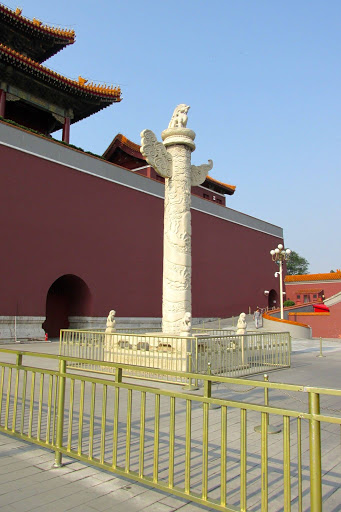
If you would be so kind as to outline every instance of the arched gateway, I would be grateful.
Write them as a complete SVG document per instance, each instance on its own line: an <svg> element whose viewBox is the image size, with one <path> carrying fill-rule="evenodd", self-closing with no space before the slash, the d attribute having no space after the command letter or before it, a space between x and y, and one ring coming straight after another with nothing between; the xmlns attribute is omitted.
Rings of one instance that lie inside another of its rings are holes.
<svg viewBox="0 0 341 512"><path fill-rule="evenodd" d="M277 292L273 289L271 289L268 296L268 305L269 309L272 309L274 307L278 307L279 305L278 300L278 296Z"/></svg>
<svg viewBox="0 0 341 512"><path fill-rule="evenodd" d="M55 281L48 290L46 304L46 319L43 325L44 330L48 333L49 337L58 337L60 329L64 329L69 327L69 316L89 316L91 313L91 293L86 283L80 277L70 274L62 276Z"/></svg>

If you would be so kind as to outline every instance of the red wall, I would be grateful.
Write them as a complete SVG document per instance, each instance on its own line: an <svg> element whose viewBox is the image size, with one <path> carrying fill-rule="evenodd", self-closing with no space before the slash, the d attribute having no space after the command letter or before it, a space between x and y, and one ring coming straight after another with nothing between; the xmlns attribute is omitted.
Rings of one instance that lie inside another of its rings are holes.
<svg viewBox="0 0 341 512"><path fill-rule="evenodd" d="M289 314L289 319L291 320L308 324L312 329L312 337L333 338L341 338L341 302L330 307L330 313L314 313L306 314L302 313L298 314Z"/></svg>
<svg viewBox="0 0 341 512"><path fill-rule="evenodd" d="M235 315L243 311L247 312L248 305L254 310L257 306L264 307L268 305L268 299L264 294L264 290L278 289L279 285L278 281L274 277L274 273L277 269L277 265L271 261L270 250L279 244L278 239L257 231L249 229L197 211L192 211L192 218L193 227L192 234L192 248L193 270L192 278L193 296L193 316L226 316L226 310Z"/></svg>
<svg viewBox="0 0 341 512"><path fill-rule="evenodd" d="M300 290L309 289L307 290L316 289L320 289L324 291L325 299L326 299L341 291L341 282L339 279L338 281L324 282L316 281L312 281L308 283L304 282L300 282L293 284L285 283L286 293L286 299L296 301L296 295ZM296 302L303 303L303 293L301 293L301 300ZM318 300L315 301L318 302Z"/></svg>
<svg viewBox="0 0 341 512"><path fill-rule="evenodd" d="M85 282L91 293L91 316L105 316L110 309L116 309L118 316L161 317L162 274L163 200L13 149L0 145L0 225L2 240L1 267L0 315L45 315L47 292L55 280L64 275L76 275ZM267 305L264 290L278 289L278 280L274 279L275 264L271 262L269 251L281 241L277 238L192 210L193 300L193 316L225 316L239 313L246 308Z"/></svg>

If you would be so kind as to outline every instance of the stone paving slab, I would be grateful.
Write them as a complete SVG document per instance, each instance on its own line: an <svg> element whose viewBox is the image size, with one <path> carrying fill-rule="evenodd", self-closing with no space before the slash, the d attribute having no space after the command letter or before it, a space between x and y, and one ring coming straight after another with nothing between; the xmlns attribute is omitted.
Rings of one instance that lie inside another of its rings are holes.
<svg viewBox="0 0 341 512"><path fill-rule="evenodd" d="M100 470L65 457L65 465L61 468L53 468L54 453L29 444L24 441L13 438L5 434L0 434L0 462L2 466L2 454L8 452L7 441L11 446L11 459L16 468L0 480L0 511L19 512L47 510L48 508L57 509L61 512L69 510L87 512L111 510L129 512L144 510L150 512L156 511L163 512L169 512L182 509L186 502L173 496L127 479L120 478ZM33 465L29 469L26 465L28 460L25 453L27 446L31 451L44 452L50 457L50 461L46 469L40 469ZM199 506L195 506L193 510L198 511L208 510ZM38 472L41 478L39 482L35 477Z"/></svg>

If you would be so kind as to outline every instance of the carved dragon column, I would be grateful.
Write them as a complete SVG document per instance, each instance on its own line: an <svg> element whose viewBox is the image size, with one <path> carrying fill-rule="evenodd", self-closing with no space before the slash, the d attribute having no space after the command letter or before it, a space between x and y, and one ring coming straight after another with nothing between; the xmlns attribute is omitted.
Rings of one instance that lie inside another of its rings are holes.
<svg viewBox="0 0 341 512"><path fill-rule="evenodd" d="M188 128L168 128L162 132L162 138L167 149L172 158L172 177L165 180L164 227L163 279L162 327L163 333L179 334L182 320L186 312L192 313L191 296L191 215L190 211L191 205L191 153L195 148L195 133Z"/></svg>
<svg viewBox="0 0 341 512"><path fill-rule="evenodd" d="M165 178L164 229L163 280L162 323L162 333L178 335L181 331L182 322L186 313L191 313L191 187L201 184L206 178L208 172L213 166L212 161L199 167L191 166L191 153L195 148L195 132L186 128L188 105L179 105L175 110L168 129L162 132L163 144L158 142L154 134L149 130L145 130L141 133L142 141L141 152L158 173Z"/></svg>

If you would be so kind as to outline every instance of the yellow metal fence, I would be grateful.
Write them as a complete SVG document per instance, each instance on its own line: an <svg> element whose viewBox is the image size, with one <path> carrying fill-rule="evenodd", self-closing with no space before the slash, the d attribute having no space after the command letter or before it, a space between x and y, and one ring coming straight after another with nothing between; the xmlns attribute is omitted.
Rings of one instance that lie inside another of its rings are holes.
<svg viewBox="0 0 341 512"><path fill-rule="evenodd" d="M157 379L175 380L181 383L187 381L182 372L190 372L238 377L290 366L290 333L252 333L242 336L232 335L223 330L215 330L189 337L167 336L160 334L140 334L125 332L110 333L75 330L62 330L60 337L60 355L140 366L145 367L144 377L156 379L154 373L152 377L147 368L158 368ZM75 367L100 371L106 370L96 366L77 363ZM130 366L128 371L130 375L134 375L134 367ZM167 374L168 369L179 373Z"/></svg>
<svg viewBox="0 0 341 512"><path fill-rule="evenodd" d="M336 390L203 375L204 386L200 395L176 391L171 387L160 389L125 380L122 375L127 365L80 360L68 357L54 356L0 349L0 431L55 450L55 466L61 465L64 454L84 462L221 511L243 511L251 510L272 511L321 511L323 497L328 497L339 459L341 418L339 412L328 407L332 398L340 401L341 391ZM67 365L75 362L106 366L114 371L114 375L96 377L67 371ZM281 432L276 436L269 436L271 424L279 425ZM273 397L269 405L264 405L264 393L270 392ZM291 407L283 407L286 395L293 396L289 400ZM320 413L320 400L327 404L324 412ZM186 379L195 378L195 374L188 374ZM134 371L145 372L144 367ZM339 485L339 475L334 486Z"/></svg>

